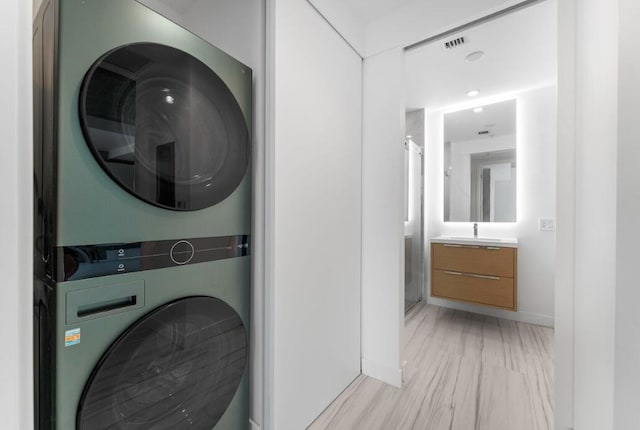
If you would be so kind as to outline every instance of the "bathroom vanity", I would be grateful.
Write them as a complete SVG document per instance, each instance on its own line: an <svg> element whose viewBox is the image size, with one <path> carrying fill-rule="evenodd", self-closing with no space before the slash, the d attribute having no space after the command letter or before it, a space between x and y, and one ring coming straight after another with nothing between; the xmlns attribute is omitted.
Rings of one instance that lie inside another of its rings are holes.
<svg viewBox="0 0 640 430"><path fill-rule="evenodd" d="M431 297L456 300L517 311L517 239L508 239L440 237L431 239Z"/></svg>

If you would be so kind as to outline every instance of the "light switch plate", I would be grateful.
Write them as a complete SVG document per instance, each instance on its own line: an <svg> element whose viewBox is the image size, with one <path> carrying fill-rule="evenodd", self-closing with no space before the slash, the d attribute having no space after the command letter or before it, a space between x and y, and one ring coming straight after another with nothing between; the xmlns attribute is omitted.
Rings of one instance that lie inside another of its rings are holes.
<svg viewBox="0 0 640 430"><path fill-rule="evenodd" d="M555 223L554 219L548 218L540 218L539 221L539 230L542 231L555 231Z"/></svg>

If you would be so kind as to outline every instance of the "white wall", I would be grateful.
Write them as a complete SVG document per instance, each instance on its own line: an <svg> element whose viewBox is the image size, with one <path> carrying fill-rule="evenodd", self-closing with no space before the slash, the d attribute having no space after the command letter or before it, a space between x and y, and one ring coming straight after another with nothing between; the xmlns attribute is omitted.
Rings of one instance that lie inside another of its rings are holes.
<svg viewBox="0 0 640 430"><path fill-rule="evenodd" d="M252 68L254 75L254 89L256 98L255 103L261 117L264 102L263 98L264 72L264 55L265 11L263 2L252 0L196 0L184 13L182 22L188 29ZM262 137L262 121L257 126L258 137ZM258 143L263 143L261 138Z"/></svg>
<svg viewBox="0 0 640 430"><path fill-rule="evenodd" d="M575 277L576 290L575 301L575 428L580 429L611 429L613 421L616 258L616 160L618 85L618 60L617 1L605 0L583 0L578 3L577 16L576 86L577 92L576 148Z"/></svg>
<svg viewBox="0 0 640 430"><path fill-rule="evenodd" d="M361 182L361 143L362 63L360 58L305 0L276 0L270 24L274 52L270 56L274 84L272 98L275 129L267 150L272 151L273 197L273 248L269 250L273 263L273 279L268 281L268 318L273 336L267 361L272 414L267 428L281 430L299 430L309 425L360 372Z"/></svg>
<svg viewBox="0 0 640 430"><path fill-rule="evenodd" d="M331 0L308 0L331 24L359 54L362 58L365 52L365 23L362 18L351 10L346 2Z"/></svg>
<svg viewBox="0 0 640 430"><path fill-rule="evenodd" d="M615 373L614 426L615 430L632 430L637 428L640 421L640 401L638 395L638 383L640 379L640 343L637 338L640 331L640 314L637 307L640 302L640 290L638 286L638 243L640 243L640 229L638 223L640 219L640 146L637 139L640 134L640 110L637 97L640 92L640 30L637 25L640 20L640 4L635 0L619 0L619 79L618 122L617 197L616 298Z"/></svg>
<svg viewBox="0 0 640 430"><path fill-rule="evenodd" d="M558 430L566 430L573 427L574 413L574 332L575 266L574 254L575 236L575 165L576 133L575 120L576 106L575 65L576 29L576 1L558 1L558 125L557 167L557 197L556 249L555 310L555 368L554 383L555 387L554 428Z"/></svg>
<svg viewBox="0 0 640 430"><path fill-rule="evenodd" d="M136 0L177 23L202 38L231 55L251 68L254 74L254 96L259 98L256 102L258 116L263 116L264 104L263 96L264 88L264 66L265 8L263 3L252 0L197 0L193 2L184 11L180 0ZM254 126L254 134L258 131L258 136L262 138L263 122Z"/></svg>
<svg viewBox="0 0 640 430"><path fill-rule="evenodd" d="M342 36L365 58L399 46L404 47L454 28L516 4L524 0L441 0L435 1L413 0L406 0L399 3L396 9L381 17L369 22L356 11L350 8L349 4L340 0L309 0L318 10L322 15L326 17Z"/></svg>
<svg viewBox="0 0 640 430"><path fill-rule="evenodd" d="M364 61L363 78L363 173L362 304L362 373L397 386L401 385L401 370L403 351L404 303L404 245L403 241L404 201L404 127L405 117L403 80L404 74L404 50L397 48L368 58Z"/></svg>
<svg viewBox="0 0 640 430"><path fill-rule="evenodd" d="M406 134L412 136L412 140L421 148L424 148L425 142L424 117L425 113L424 109L420 109L412 111L406 113Z"/></svg>
<svg viewBox="0 0 640 430"><path fill-rule="evenodd" d="M5 342L0 358L0 379L2 383L2 393L0 397L0 413L2 417L2 428L28 430L33 428L33 421L32 290L32 188L33 181L32 152L32 118L31 43L32 3L21 0L10 0L2 3L2 13L0 17L0 55L3 59L3 66L0 70L0 92L3 96L3 102L0 106L0 127L3 131L3 152L4 165L0 172L0 180L3 185L3 209L0 215L0 237L3 243L0 253L0 263L2 298L0 302L0 335Z"/></svg>
<svg viewBox="0 0 640 430"><path fill-rule="evenodd" d="M492 237L515 237L519 239L518 260L518 312L500 310L429 297L428 301L435 304L513 319L552 326L554 320L555 238L553 232L542 232L538 230L538 218L555 218L556 204L556 91L554 86L517 94L517 172L518 178L517 223L480 223L478 235ZM443 223L443 145L442 112L429 112L426 121L427 138L425 186L427 190L427 238L441 235L468 236L473 234L472 223Z"/></svg>
<svg viewBox="0 0 640 430"><path fill-rule="evenodd" d="M447 0L438 2L419 0L405 1L397 10L366 25L366 57L396 46L407 46L487 15L522 1L523 0Z"/></svg>

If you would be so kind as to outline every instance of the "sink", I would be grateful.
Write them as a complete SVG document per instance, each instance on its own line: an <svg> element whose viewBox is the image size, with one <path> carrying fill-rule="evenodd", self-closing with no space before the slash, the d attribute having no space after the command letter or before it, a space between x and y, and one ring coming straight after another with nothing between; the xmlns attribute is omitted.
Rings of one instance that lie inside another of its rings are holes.
<svg viewBox="0 0 640 430"><path fill-rule="evenodd" d="M517 247L518 240L514 238L500 238L478 237L472 237L440 236L431 239L432 242L441 243L461 244L484 245L490 245L494 244L502 246L511 247Z"/></svg>

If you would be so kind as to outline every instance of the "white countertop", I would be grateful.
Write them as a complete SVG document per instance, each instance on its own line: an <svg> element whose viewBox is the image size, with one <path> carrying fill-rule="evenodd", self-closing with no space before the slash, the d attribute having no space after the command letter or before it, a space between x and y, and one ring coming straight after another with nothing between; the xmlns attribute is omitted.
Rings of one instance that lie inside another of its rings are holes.
<svg viewBox="0 0 640 430"><path fill-rule="evenodd" d="M499 247L505 247L518 248L518 238L501 238L479 237L475 238L470 236L469 237L439 236L430 239L432 243L456 244L465 245L490 246Z"/></svg>

